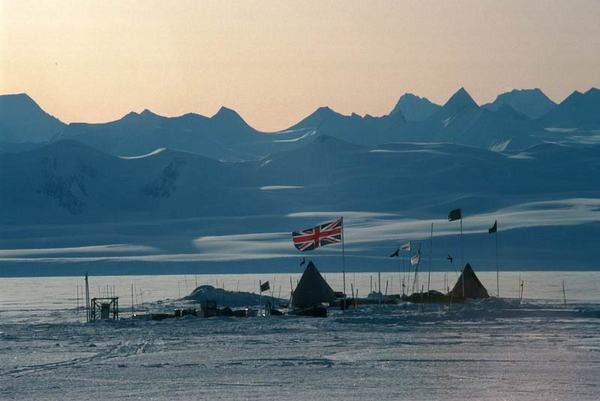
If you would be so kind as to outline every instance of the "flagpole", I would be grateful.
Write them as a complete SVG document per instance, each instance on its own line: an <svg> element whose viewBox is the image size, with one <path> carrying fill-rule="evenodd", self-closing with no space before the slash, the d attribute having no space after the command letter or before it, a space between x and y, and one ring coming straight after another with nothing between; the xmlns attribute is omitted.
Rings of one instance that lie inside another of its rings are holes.
<svg viewBox="0 0 600 401"><path fill-rule="evenodd" d="M407 259L405 263L406 267L407 285L407 290L411 288L410 285L411 281L411 261L410 250L408 255L406 259Z"/></svg>
<svg viewBox="0 0 600 401"><path fill-rule="evenodd" d="M88 277L88 273L86 271L85 278L85 284L86 304L86 322L89 323L91 319L90 302L89 281Z"/></svg>
<svg viewBox="0 0 600 401"><path fill-rule="evenodd" d="M402 261L403 279L403 284L404 282L407 286L408 285L407 274L406 263L403 257L401 256ZM404 287L407 288L409 287Z"/></svg>
<svg viewBox="0 0 600 401"><path fill-rule="evenodd" d="M432 221L431 226L430 245L429 265L428 278L427 292L429 293L430 289L430 280L432 265L432 250L433 230L434 224Z"/></svg>
<svg viewBox="0 0 600 401"><path fill-rule="evenodd" d="M498 254L498 231L496 227L495 240L496 256L496 260L497 280L497 294L498 298L500 296L499 289L499 273ZM497 226L497 221L496 224Z"/></svg>
<svg viewBox="0 0 600 401"><path fill-rule="evenodd" d="M399 276L399 294L401 293L402 289L402 281L401 262L401 258L400 249L399 252L398 257L399 259L397 265Z"/></svg>
<svg viewBox="0 0 600 401"><path fill-rule="evenodd" d="M346 291L346 286L345 265L345 247L344 232L343 217L341 218L342 226L342 263L343 283L343 291L345 297Z"/></svg>
<svg viewBox="0 0 600 401"><path fill-rule="evenodd" d="M464 254L463 235L463 222L462 217L461 215L460 222L460 237L461 255L461 264L464 268Z"/></svg>
<svg viewBox="0 0 600 401"><path fill-rule="evenodd" d="M460 225L460 235L461 255L461 264L464 269L464 254L463 233L463 225L462 214L461 212ZM464 271L463 269L462 279L463 295L463 300L465 297L465 282Z"/></svg>

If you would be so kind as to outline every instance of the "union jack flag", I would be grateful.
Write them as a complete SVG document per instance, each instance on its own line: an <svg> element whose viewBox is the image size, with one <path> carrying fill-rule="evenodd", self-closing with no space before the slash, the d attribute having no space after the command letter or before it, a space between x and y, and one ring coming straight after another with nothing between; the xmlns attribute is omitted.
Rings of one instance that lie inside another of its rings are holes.
<svg viewBox="0 0 600 401"><path fill-rule="evenodd" d="M302 252L312 250L324 246L339 243L342 241L343 222L343 217L339 219L316 226L316 227L300 231L296 231L292 233L293 242L295 247Z"/></svg>

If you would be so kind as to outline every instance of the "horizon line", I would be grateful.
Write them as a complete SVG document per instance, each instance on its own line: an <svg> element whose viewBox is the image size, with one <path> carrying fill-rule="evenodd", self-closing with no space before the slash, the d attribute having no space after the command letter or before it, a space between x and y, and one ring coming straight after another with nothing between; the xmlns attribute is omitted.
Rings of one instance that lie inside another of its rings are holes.
<svg viewBox="0 0 600 401"><path fill-rule="evenodd" d="M33 97L28 92L2 93L0 97L11 96L26 96L32 100L42 111L66 125L77 124L107 124L119 121L131 114L140 115L146 111L153 114L158 117L171 119L183 117L187 115L194 115L210 119L215 117L223 110L230 110L235 113L252 128L259 132L268 133L274 133L283 131L288 129L299 123L317 111L324 108L329 109L338 114L348 117L353 115L357 115L363 118L370 116L375 118L389 116L403 96L410 95L429 101L436 106L443 107L454 95L463 90L468 94L478 107L482 107L486 105L494 103L500 95L510 93L516 91L529 91L538 90L551 101L557 105L561 104L565 100L576 93L585 94L593 90L600 90L592 84L586 91L573 90L561 100L557 101L546 94L543 89L538 87L526 88L514 88L510 90L498 93L493 101L485 103L480 103L476 101L468 90L462 85L448 97L445 102L441 104L430 100L428 97L419 95L412 92L405 92L400 95L387 114L376 114L366 113L362 114L354 112L347 114L338 111L327 105L318 106L311 112L297 121L290 123L285 127L273 130L265 130L254 128L254 125L248 123L247 119L243 117L239 111L225 105L220 105L217 111L210 115L194 111L190 111L179 114L160 114L146 107L139 111L131 110L109 120L93 121L66 121L57 116L50 113Z"/></svg>

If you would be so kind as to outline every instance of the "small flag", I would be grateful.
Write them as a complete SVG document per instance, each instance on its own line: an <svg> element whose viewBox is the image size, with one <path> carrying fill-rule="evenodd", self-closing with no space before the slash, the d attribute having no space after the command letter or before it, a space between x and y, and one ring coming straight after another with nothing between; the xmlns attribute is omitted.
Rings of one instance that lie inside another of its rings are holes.
<svg viewBox="0 0 600 401"><path fill-rule="evenodd" d="M454 209L450 211L448 215L448 219L449 221L453 221L462 219L462 215L461 210L459 207L458 209Z"/></svg>
<svg viewBox="0 0 600 401"><path fill-rule="evenodd" d="M300 261L300 266L304 266L306 263L306 259L304 258L303 257L301 263Z"/></svg>
<svg viewBox="0 0 600 401"><path fill-rule="evenodd" d="M450 261L451 264L453 264L453 257L450 255L448 255L446 259Z"/></svg>
<svg viewBox="0 0 600 401"><path fill-rule="evenodd" d="M260 292L268 291L270 288L270 286L269 281L264 282L266 283L261 283L260 286Z"/></svg>
<svg viewBox="0 0 600 401"><path fill-rule="evenodd" d="M492 234L493 233L497 233L497 219L494 223L494 225L490 228L488 229L488 233Z"/></svg>
<svg viewBox="0 0 600 401"><path fill-rule="evenodd" d="M409 241L400 246L400 250L405 251L410 251L411 249L411 242Z"/></svg>
<svg viewBox="0 0 600 401"><path fill-rule="evenodd" d="M400 249L398 249L400 248L396 249L396 251L389 256L391 257L399 257L399 253Z"/></svg>
<svg viewBox="0 0 600 401"><path fill-rule="evenodd" d="M419 264L420 262L420 253L416 253L418 254L412 256L410 260L411 265L414 266Z"/></svg>
<svg viewBox="0 0 600 401"><path fill-rule="evenodd" d="M294 246L301 252L313 250L328 245L342 242L343 218L336 219L338 220L325 223L312 228L293 232L292 237Z"/></svg>

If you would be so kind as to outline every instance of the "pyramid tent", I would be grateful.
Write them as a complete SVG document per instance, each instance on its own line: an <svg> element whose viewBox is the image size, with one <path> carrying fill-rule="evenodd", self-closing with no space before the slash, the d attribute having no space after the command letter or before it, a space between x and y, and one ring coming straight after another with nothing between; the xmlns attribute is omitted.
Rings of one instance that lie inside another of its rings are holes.
<svg viewBox="0 0 600 401"><path fill-rule="evenodd" d="M292 306L295 308L305 308L319 305L322 303L332 303L335 299L335 295L332 289L323 278L311 260L307 266L292 296Z"/></svg>
<svg viewBox="0 0 600 401"><path fill-rule="evenodd" d="M469 263L467 263L463 270L463 271L449 295L453 298L488 298L489 296L486 289L475 274ZM463 290L463 284L464 286L464 293Z"/></svg>

